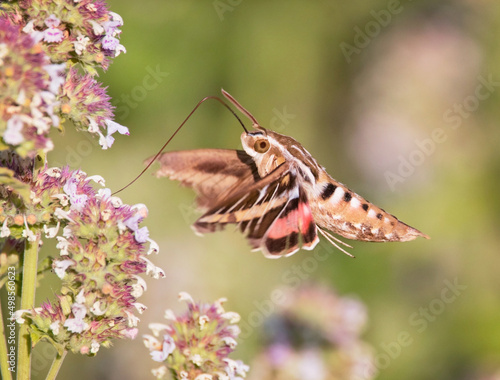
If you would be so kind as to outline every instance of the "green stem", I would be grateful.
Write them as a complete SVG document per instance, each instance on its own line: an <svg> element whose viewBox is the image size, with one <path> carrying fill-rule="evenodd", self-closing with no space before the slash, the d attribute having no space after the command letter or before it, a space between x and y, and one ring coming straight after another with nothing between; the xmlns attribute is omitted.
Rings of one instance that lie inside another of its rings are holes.
<svg viewBox="0 0 500 380"><path fill-rule="evenodd" d="M37 271L38 253L40 237L40 232L37 232L37 237L34 242L26 241L26 246L23 259L22 287L21 300L21 309L26 310L31 310L34 306ZM32 354L31 339L29 333L28 324L25 323L21 325L19 333L18 362L17 377L18 380L23 380L30 379L31 369L31 352Z"/></svg>
<svg viewBox="0 0 500 380"><path fill-rule="evenodd" d="M7 338L5 334L4 322L3 318L1 304L0 306L0 334L3 338L1 339L0 346L0 362L1 378L5 380L12 380L12 375L9 369L8 359L7 352Z"/></svg>
<svg viewBox="0 0 500 380"><path fill-rule="evenodd" d="M56 379L56 377L61 367L63 361L68 351L64 350L61 355L58 353L56 357L55 357L51 367L47 375L46 380L52 380Z"/></svg>

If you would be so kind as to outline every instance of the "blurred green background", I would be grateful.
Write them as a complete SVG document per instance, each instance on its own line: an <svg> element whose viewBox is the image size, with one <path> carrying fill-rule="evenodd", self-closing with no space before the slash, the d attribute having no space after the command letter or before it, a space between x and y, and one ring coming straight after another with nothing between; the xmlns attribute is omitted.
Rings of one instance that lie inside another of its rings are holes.
<svg viewBox="0 0 500 380"><path fill-rule="evenodd" d="M433 237L400 244L353 243L356 260L336 251L303 278L331 285L342 295L353 295L367 305L370 320L365 338L374 348L380 364L379 379L483 379L500 368L499 188L500 50L500 5L489 0L433 1L280 1L246 0L194 1L108 0L111 10L121 15L125 23L121 39L128 52L116 58L107 73L100 74L116 106L116 120L130 129L131 137L118 136L113 147L105 152L84 135L68 128L64 136L55 137L56 150L48 156L51 164L65 164L105 177L107 187L116 190L131 181L143 168L143 159L153 156L202 97L220 94L221 87L230 92L265 126L291 136L301 142L334 178L399 218ZM289 258L271 260L251 251L241 234L229 231L198 238L189 227L199 214L193 208L194 192L166 179L155 179L150 171L120 195L127 204L146 203L150 212L145 224L162 249L152 260L166 271L166 280L148 280L149 289L140 300L150 308L141 317L140 334L148 333L147 323L162 321L164 308L182 309L176 294L186 290L197 300L211 302L220 297L228 297L227 310L238 311L244 320L278 287L291 286L289 272L301 267L311 252L302 251ZM69 356L62 369L61 378L129 379L148 378L149 369L155 367L141 341L118 341L113 349L102 349L96 358ZM232 115L212 100L201 107L167 149L176 150L203 148L240 148L241 128ZM249 363L260 349L261 332L258 328L238 348L233 357ZM52 350L41 346L34 361L34 374L47 372ZM393 356L384 349L406 331L412 341ZM459 284L454 299L446 288L449 283Z"/></svg>

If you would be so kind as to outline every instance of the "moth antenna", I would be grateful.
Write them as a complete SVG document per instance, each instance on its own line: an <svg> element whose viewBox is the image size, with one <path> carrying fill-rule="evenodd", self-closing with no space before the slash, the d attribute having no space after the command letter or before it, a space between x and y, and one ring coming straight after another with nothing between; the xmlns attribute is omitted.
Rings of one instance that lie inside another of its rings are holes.
<svg viewBox="0 0 500 380"><path fill-rule="evenodd" d="M247 110L231 95L223 89L221 89L222 94L241 112L247 116L252 122L254 128L261 127L260 125L253 115Z"/></svg>
<svg viewBox="0 0 500 380"><path fill-rule="evenodd" d="M192 115L196 111L200 105L206 101L206 100L213 99L218 101L230 111L236 118L244 129L247 134L248 131L240 118L231 108L228 104L218 97L214 96L207 96L198 102L194 108L180 125L171 136L154 157L135 179L120 189L111 194L114 195L122 191L130 186L140 178L149 168L153 164L170 142L180 130Z"/></svg>

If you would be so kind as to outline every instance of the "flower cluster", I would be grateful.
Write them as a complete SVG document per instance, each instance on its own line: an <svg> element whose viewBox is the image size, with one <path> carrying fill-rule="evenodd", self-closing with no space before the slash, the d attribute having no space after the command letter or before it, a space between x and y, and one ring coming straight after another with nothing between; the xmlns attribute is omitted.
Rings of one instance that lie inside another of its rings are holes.
<svg viewBox="0 0 500 380"><path fill-rule="evenodd" d="M115 338L136 338L139 316L146 307L137 301L146 289L146 283L140 275L146 273L155 278L164 277L164 273L145 256L159 251L158 245L150 239L147 227L140 226L148 212L145 205L128 206L106 188L94 189L91 180L105 186L101 176L87 176L83 171L48 167L45 153L54 148L49 134L53 127L63 131L63 122L70 119L77 128L97 135L103 150L113 145L115 132L128 135L128 129L113 121L113 108L105 88L94 79L99 68L106 70L112 59L126 50L118 41L123 22L120 16L108 10L104 0L13 0L1 2L0 12L0 287L6 283L6 275L12 282L12 268L19 265L21 255L24 250L22 296L21 305L29 310L17 310L14 317L21 325L19 336L18 376L28 377L32 345L41 340L49 341L63 358L66 351L94 356L101 347L108 347ZM33 309L36 284L50 268L61 279L61 288L52 299ZM59 256L37 261L37 253L45 239L56 239ZM55 358L51 376L57 373L62 361ZM3 370L6 359L1 358Z"/></svg>
<svg viewBox="0 0 500 380"><path fill-rule="evenodd" d="M165 311L166 324L156 323L149 325L154 335L144 335L145 346L149 349L153 360L165 364L152 372L158 378L162 378L168 370L173 374L175 379L218 380L238 380L246 377L249 367L239 360L232 360L228 356L235 348L240 330L236 323L240 320L240 316L234 312L226 312L221 305L226 299L220 299L212 304L195 303L189 294L183 292L179 294L179 299L187 302L188 310L183 316L177 316L170 310Z"/></svg>
<svg viewBox="0 0 500 380"><path fill-rule="evenodd" d="M358 337L362 333L367 321L367 314L365 306L357 300L349 297L340 297L333 292L330 288L323 286L307 284L287 294L285 303L281 305L281 313L286 320L293 321L294 324L306 327L310 331L307 333L316 332L317 336L314 338L320 340L325 339L331 344L337 346L345 346L357 341Z"/></svg>
<svg viewBox="0 0 500 380"><path fill-rule="evenodd" d="M352 298L340 297L327 287L309 284L294 290L288 290L283 298L287 301L281 305L276 315L270 317L266 323L267 348L254 360L251 379L265 380L270 379L334 379L347 380L360 378L371 379L376 375L372 350L368 345L359 339L367 319L364 305Z"/></svg>
<svg viewBox="0 0 500 380"><path fill-rule="evenodd" d="M95 67L99 66L106 70L110 63L110 59L118 56L121 52L125 52L125 48L119 43L120 28L123 24L123 20L118 14L108 11L106 3L101 0L20 0L7 7L14 20L23 26L23 31L31 36L36 42L40 42L42 47L50 57L52 62L64 62L71 61L80 63L85 71L95 75Z"/></svg>
<svg viewBox="0 0 500 380"><path fill-rule="evenodd" d="M33 157L37 154L53 150L53 144L48 135L51 127L62 129L62 122L69 118L79 130L85 130L98 136L102 149L108 149L114 142L113 133L128 134L128 129L113 121L113 107L104 87L94 79L97 66L106 69L109 65L110 59L126 49L117 40L123 21L118 14L108 11L105 2L98 0L62 0L58 1L40 0L20 0L3 4L0 19L0 150L13 149L23 157Z"/></svg>
<svg viewBox="0 0 500 380"><path fill-rule="evenodd" d="M113 108L110 103L110 98L107 94L105 89L89 74L83 76L78 74L77 69L73 68L69 71L66 81L63 86L63 92L59 99L61 112L73 121L76 127L81 130L85 130L91 133L99 135L99 143L103 149L107 149L113 144L114 140L112 134L116 132L127 135L129 134L128 129L113 121ZM102 132L101 128L107 131L105 136Z"/></svg>
<svg viewBox="0 0 500 380"><path fill-rule="evenodd" d="M54 343L58 348L91 355L96 353L100 346L109 346L112 338L135 338L139 318L134 313L144 311L145 306L136 301L146 289L146 284L139 274L147 273L156 278L164 277L163 271L151 263L144 255L159 251L157 244L150 239L147 227L138 227L147 214L145 205L127 206L119 198L111 196L110 189L95 190L90 184L92 180L104 185L103 179L98 176L90 177L80 171L46 167L34 175L30 183L29 201L22 202L15 188L0 203L2 211L0 218L2 236L37 241L37 231L44 231L45 238L56 238L60 255L52 260L52 269L62 281L61 293L55 301L45 303L40 307L30 311L20 311L18 322L28 321L33 340L45 339Z"/></svg>
<svg viewBox="0 0 500 380"><path fill-rule="evenodd" d="M39 150L47 152L53 148L52 142L48 137L48 133L51 127L58 127L60 122L55 109L58 104L56 100L60 87L65 79L59 75L65 71L65 64L51 64L47 57L34 42L32 38L22 33L19 26L12 24L7 18L0 18L0 134L2 138L0 142L0 151L12 146L20 155L33 157Z"/></svg>

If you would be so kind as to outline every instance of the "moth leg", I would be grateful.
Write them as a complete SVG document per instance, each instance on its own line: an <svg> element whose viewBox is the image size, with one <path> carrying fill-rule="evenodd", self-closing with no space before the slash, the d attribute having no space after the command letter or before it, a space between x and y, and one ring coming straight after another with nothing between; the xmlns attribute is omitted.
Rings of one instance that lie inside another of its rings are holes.
<svg viewBox="0 0 500 380"><path fill-rule="evenodd" d="M345 250L336 243L337 242L347 247L352 248L354 248L353 247L337 238L327 231L322 229L318 227L318 229L323 236L334 246L342 252L349 256L353 258L355 258L356 257Z"/></svg>

